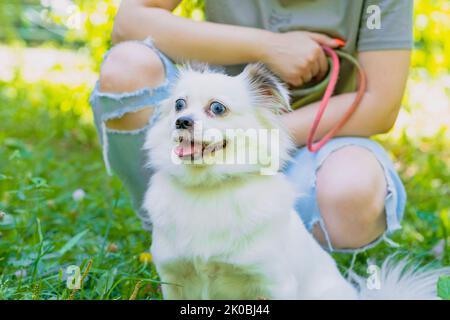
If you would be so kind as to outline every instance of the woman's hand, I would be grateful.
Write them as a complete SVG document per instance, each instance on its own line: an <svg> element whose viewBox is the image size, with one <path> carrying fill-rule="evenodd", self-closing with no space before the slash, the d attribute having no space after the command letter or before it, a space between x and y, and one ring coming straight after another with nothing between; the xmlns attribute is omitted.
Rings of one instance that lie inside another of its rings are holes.
<svg viewBox="0 0 450 320"><path fill-rule="evenodd" d="M338 132L337 136L348 136L369 137L374 135L388 132L394 124L398 115L407 80L411 56L410 50L381 50L377 51L358 52L358 60L367 77L367 86L365 95L359 106L342 129ZM309 131L318 111L320 102L315 102L283 115L284 123L298 146L302 146L306 144ZM354 100L357 94L353 92L336 95L330 99L329 106L322 119L317 132L317 139L321 138L338 122Z"/></svg>
<svg viewBox="0 0 450 320"><path fill-rule="evenodd" d="M320 45L325 45L334 48L338 47L340 43L334 39L322 34L309 32L297 31L284 33L271 33L266 46L262 53L261 60L277 75L283 80L292 86L297 87L307 83L314 79L322 79L326 74L328 70L328 64L327 59Z"/></svg>

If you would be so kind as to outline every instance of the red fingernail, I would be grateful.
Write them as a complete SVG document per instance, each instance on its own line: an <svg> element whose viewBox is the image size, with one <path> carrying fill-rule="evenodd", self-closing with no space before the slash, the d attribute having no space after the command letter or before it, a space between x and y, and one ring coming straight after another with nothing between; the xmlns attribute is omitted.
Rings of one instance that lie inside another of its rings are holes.
<svg viewBox="0 0 450 320"><path fill-rule="evenodd" d="M335 42L338 46L343 47L347 44L346 43L344 40L336 38L337 39L334 39Z"/></svg>

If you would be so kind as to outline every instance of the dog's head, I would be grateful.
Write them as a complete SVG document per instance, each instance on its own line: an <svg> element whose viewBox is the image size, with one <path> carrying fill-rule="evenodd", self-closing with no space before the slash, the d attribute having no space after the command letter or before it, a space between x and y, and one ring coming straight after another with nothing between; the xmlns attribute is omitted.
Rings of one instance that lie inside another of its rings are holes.
<svg viewBox="0 0 450 320"><path fill-rule="evenodd" d="M209 70L207 66L196 68L189 66L180 70L178 81L174 85L170 98L163 102L159 121L149 130L144 148L149 151L150 164L154 169L166 172L187 185L212 185L230 178L243 177L248 174L275 174L286 161L292 144L288 134L281 124L279 115L290 108L288 92L279 79L261 64L251 64L239 75L232 77L220 72Z"/></svg>

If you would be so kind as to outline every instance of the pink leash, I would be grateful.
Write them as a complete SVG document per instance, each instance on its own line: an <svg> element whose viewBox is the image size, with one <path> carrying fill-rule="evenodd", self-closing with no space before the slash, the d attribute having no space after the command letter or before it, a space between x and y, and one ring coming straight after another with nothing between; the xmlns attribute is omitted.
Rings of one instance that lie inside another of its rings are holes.
<svg viewBox="0 0 450 320"><path fill-rule="evenodd" d="M308 136L307 143L308 150L311 152L316 152L326 144L330 139L334 137L337 133L347 122L360 104L366 90L367 80L365 74L360 66L356 61L351 61L356 65L359 72L359 86L356 98L352 104L337 124L321 139L316 143L314 143L314 138L323 115L328 105L336 86L338 80L340 69L340 63L338 53L337 53L329 47L323 46L323 49L327 55L332 59L332 67L330 80L325 92L318 111L311 128Z"/></svg>

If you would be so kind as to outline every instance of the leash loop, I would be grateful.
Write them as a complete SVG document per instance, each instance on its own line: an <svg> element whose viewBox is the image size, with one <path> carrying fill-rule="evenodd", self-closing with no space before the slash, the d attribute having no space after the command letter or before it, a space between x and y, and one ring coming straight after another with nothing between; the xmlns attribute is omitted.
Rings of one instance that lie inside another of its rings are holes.
<svg viewBox="0 0 450 320"><path fill-rule="evenodd" d="M310 152L316 152L326 144L330 139L334 137L337 133L347 122L360 104L366 90L367 84L366 76L358 62L353 56L342 51L335 51L328 47L324 46L322 47L326 54L331 60L331 71L329 77L329 81L322 99L317 113L309 133L307 140L307 147ZM335 89L338 80L340 69L340 62L339 57L350 61L357 68L358 72L359 84L357 93L355 99L348 109L336 125L329 130L318 142L314 143L314 139L320 123Z"/></svg>

